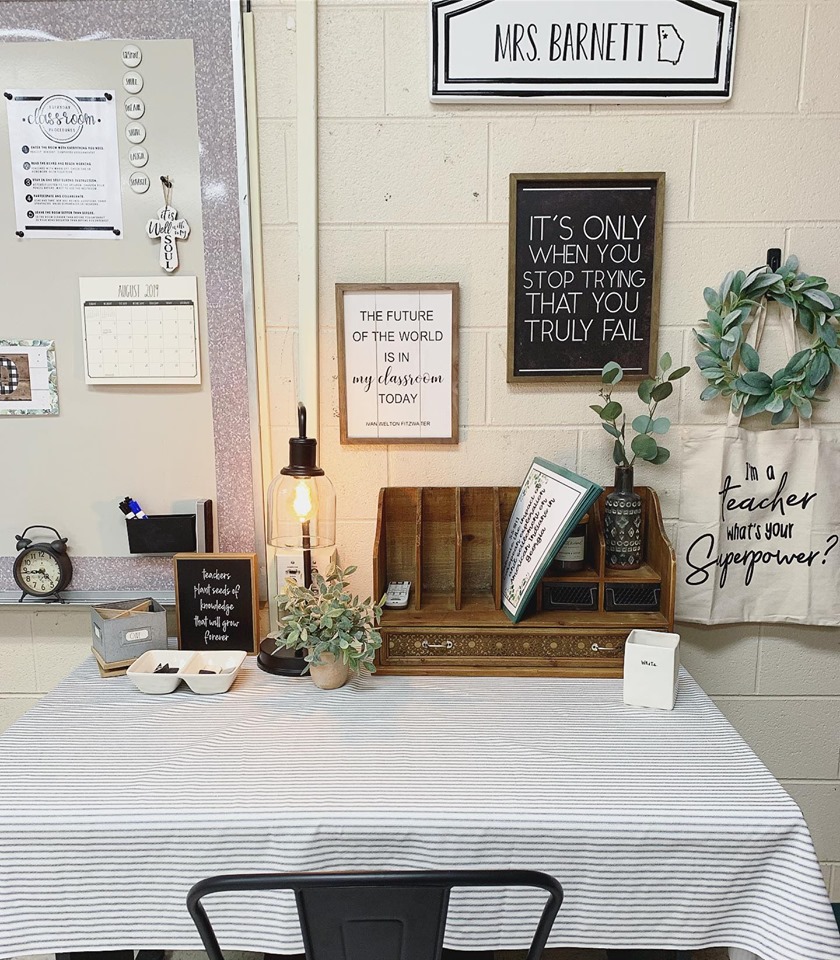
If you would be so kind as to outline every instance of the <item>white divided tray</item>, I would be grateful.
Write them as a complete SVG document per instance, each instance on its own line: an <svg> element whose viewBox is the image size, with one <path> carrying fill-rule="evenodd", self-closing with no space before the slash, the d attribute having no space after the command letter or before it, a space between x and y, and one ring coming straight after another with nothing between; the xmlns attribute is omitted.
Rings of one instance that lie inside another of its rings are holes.
<svg viewBox="0 0 840 960"><path fill-rule="evenodd" d="M213 651L201 652L166 650L152 650L143 654L128 668L127 675L141 692L148 694L165 694L173 692L183 679L193 692L200 694L215 694L227 692L233 683L246 656L245 651ZM176 673L155 673L156 669L163 664L178 668ZM200 673L208 669L213 673Z"/></svg>

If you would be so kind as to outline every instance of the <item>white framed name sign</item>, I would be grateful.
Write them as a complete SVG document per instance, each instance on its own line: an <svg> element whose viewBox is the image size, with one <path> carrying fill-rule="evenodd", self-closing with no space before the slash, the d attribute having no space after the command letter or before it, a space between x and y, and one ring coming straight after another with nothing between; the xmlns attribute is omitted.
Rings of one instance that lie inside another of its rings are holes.
<svg viewBox="0 0 840 960"><path fill-rule="evenodd" d="M431 61L430 94L432 101L465 100L469 101L541 99L576 102L675 100L727 100L731 97L738 14L738 0L482 0L430 0Z"/></svg>
<svg viewBox="0 0 840 960"><path fill-rule="evenodd" d="M336 289L341 443L346 444L379 443L458 443L458 307L459 287L457 283L432 284L337 284Z"/></svg>

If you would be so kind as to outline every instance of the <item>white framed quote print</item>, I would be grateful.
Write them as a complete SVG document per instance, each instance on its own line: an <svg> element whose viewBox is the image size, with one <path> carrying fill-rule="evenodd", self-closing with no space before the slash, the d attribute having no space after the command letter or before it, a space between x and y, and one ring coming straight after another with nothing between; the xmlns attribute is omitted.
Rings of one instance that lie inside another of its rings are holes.
<svg viewBox="0 0 840 960"><path fill-rule="evenodd" d="M379 443L458 443L458 305L459 287L457 283L432 284L337 284L336 289L341 443L346 444Z"/></svg>

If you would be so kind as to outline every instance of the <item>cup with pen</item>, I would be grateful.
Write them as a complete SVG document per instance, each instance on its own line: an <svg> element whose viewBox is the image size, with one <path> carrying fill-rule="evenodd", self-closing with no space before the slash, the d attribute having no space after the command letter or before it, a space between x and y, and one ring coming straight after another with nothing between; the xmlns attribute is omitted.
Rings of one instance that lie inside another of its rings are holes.
<svg viewBox="0 0 840 960"><path fill-rule="evenodd" d="M129 496L127 496L119 503L119 508L127 519L149 519L138 502Z"/></svg>

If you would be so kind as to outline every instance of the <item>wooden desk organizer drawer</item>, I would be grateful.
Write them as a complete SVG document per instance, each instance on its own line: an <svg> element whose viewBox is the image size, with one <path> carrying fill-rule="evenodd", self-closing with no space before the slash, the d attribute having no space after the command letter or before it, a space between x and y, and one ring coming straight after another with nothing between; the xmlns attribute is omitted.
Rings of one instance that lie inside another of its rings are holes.
<svg viewBox="0 0 840 960"><path fill-rule="evenodd" d="M582 675L621 676L623 651L627 636L627 631L596 632L572 630L543 630L503 629L443 629L434 633L409 629L384 630L380 662L383 668L403 668L398 672L518 675L561 668L566 676L578 672Z"/></svg>

